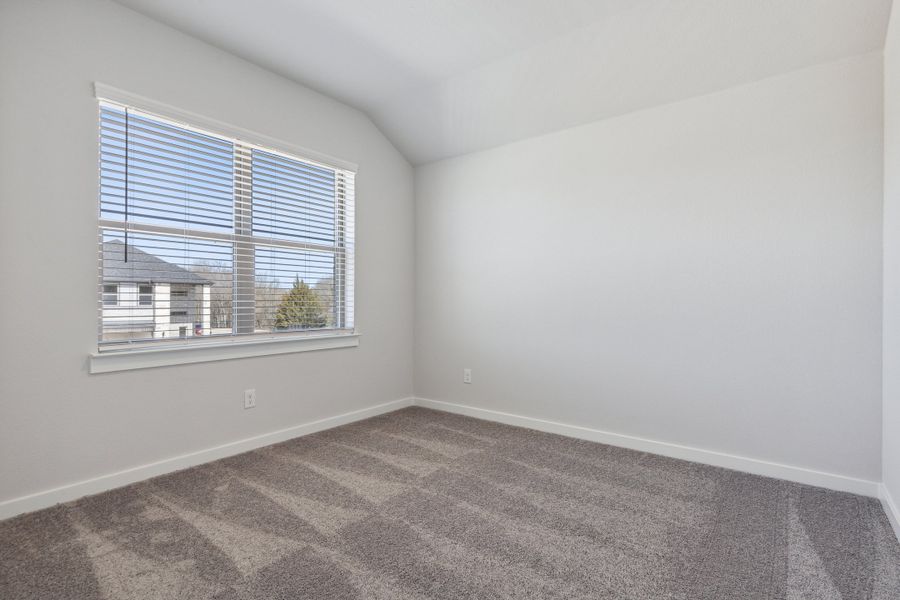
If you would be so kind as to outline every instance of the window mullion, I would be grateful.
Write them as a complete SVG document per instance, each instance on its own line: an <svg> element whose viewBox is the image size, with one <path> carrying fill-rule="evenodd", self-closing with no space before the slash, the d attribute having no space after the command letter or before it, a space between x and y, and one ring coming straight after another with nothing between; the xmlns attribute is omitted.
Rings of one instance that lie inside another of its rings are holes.
<svg viewBox="0 0 900 600"><path fill-rule="evenodd" d="M234 201L233 286L233 334L246 334L255 332L255 245L253 239L252 214L252 156L250 148L239 143L234 143Z"/></svg>

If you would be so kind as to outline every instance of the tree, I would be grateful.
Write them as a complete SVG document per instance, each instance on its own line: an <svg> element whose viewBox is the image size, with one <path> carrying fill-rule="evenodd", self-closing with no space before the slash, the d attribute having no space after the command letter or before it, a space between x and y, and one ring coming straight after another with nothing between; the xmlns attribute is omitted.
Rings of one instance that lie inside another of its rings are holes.
<svg viewBox="0 0 900 600"><path fill-rule="evenodd" d="M326 326L327 319L318 297L307 284L297 277L292 288L282 299L275 316L275 328L322 328Z"/></svg>
<svg viewBox="0 0 900 600"><path fill-rule="evenodd" d="M284 291L278 287L275 281L270 280L257 276L255 284L255 305L256 329L265 331L272 330L275 326L275 320L276 312L282 300L286 295Z"/></svg>
<svg viewBox="0 0 900 600"><path fill-rule="evenodd" d="M233 293L232 286L233 274L230 266L220 262L206 261L198 261L188 269L212 283L210 294L210 316L211 328L231 329L233 302Z"/></svg>
<svg viewBox="0 0 900 600"><path fill-rule="evenodd" d="M333 327L335 323L334 304L334 281L332 277L328 277L319 281L312 289L318 298L321 305L326 314L326 327Z"/></svg>

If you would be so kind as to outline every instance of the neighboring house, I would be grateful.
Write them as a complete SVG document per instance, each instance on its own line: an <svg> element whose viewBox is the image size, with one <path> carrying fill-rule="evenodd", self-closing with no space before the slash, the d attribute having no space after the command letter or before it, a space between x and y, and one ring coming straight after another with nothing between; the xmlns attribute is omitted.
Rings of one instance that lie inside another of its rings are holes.
<svg viewBox="0 0 900 600"><path fill-rule="evenodd" d="M185 337L208 334L210 330L210 290L213 283L183 268L129 245L127 263L125 259L125 244L118 240L103 242L102 309L103 339L107 341L149 338Z"/></svg>

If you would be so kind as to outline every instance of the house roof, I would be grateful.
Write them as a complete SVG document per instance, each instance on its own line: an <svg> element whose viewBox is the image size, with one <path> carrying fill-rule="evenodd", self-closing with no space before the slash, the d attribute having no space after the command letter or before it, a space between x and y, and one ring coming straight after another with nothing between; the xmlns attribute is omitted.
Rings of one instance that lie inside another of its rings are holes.
<svg viewBox="0 0 900 600"><path fill-rule="evenodd" d="M209 285L213 283L177 265L167 262L132 245L128 245L128 263L125 262L125 244L117 239L103 243L103 282L174 283L204 285Z"/></svg>

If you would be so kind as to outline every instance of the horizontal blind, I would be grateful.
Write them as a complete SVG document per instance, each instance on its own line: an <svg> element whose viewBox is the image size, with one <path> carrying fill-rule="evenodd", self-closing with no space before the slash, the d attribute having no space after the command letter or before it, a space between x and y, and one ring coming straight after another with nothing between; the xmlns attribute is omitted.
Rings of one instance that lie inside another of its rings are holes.
<svg viewBox="0 0 900 600"><path fill-rule="evenodd" d="M194 343L214 337L294 334L353 329L353 226L355 174L179 124L128 107L102 102L100 108L100 221L98 303L100 348L125 344Z"/></svg>
<svg viewBox="0 0 900 600"><path fill-rule="evenodd" d="M230 232L233 224L233 142L183 129L125 110L102 105L101 110L101 218L122 219L130 222L183 227L213 231ZM125 190L126 183L128 187L127 202Z"/></svg>
<svg viewBox="0 0 900 600"><path fill-rule="evenodd" d="M336 175L332 171L255 149L252 153L253 197L254 216L253 223L253 234L280 239L333 245L335 240L336 188Z"/></svg>

